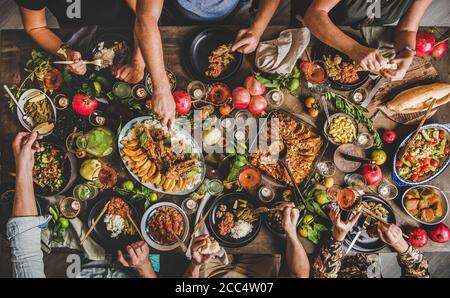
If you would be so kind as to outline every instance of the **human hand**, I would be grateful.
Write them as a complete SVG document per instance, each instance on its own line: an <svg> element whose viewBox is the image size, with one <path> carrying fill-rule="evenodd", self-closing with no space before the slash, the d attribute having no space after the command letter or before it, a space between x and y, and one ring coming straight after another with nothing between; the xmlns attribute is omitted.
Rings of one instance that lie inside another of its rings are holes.
<svg viewBox="0 0 450 298"><path fill-rule="evenodd" d="M138 273L142 277L154 277L155 275L153 268L149 259L149 247L145 241L139 241L126 246L129 257L126 259L123 254L121 250L118 250L118 259L121 264L126 267L134 268Z"/></svg>
<svg viewBox="0 0 450 298"><path fill-rule="evenodd" d="M332 231L332 235L335 240L339 241L343 241L345 238L347 234L354 226L357 222L361 214L361 212L358 213L349 220L347 221L342 221L340 217L341 215L340 210L334 208L330 210L330 218L333 224Z"/></svg>
<svg viewBox="0 0 450 298"><path fill-rule="evenodd" d="M208 262L213 256L213 254L201 254L200 251L201 248L206 245L206 239L211 236L205 235L200 235L202 236L195 237L192 242L191 249L191 255L192 257L191 262L192 262L194 266L199 266ZM211 240L213 240L212 237Z"/></svg>
<svg viewBox="0 0 450 298"><path fill-rule="evenodd" d="M391 60L390 63L398 65L397 66L396 70L392 69L381 70L381 75L390 81L397 81L402 80L405 76L413 60L414 55L409 55L405 56L400 56L395 59Z"/></svg>
<svg viewBox="0 0 450 298"><path fill-rule="evenodd" d="M237 51L241 53L247 54L253 52L257 47L262 34L258 32L258 31L251 27L243 29L241 29L238 33L232 46L232 51Z"/></svg>
<svg viewBox="0 0 450 298"><path fill-rule="evenodd" d="M87 64L83 63L82 56L80 52L71 50L67 50L67 60L72 62L73 60L74 64L67 65L67 68L73 73L79 75L83 75L85 74L87 70L86 65Z"/></svg>
<svg viewBox="0 0 450 298"><path fill-rule="evenodd" d="M281 204L280 203L279 209L283 211L282 220L282 226L285 232L287 237L296 237L297 233L296 231L297 225L299 218L299 211L292 202L286 202Z"/></svg>
<svg viewBox="0 0 450 298"><path fill-rule="evenodd" d="M388 60L382 56L378 49L370 48L360 45L359 45L350 55L353 60L364 70L373 72L377 73L382 69L388 64Z"/></svg>
<svg viewBox="0 0 450 298"><path fill-rule="evenodd" d="M379 237L382 241L391 246L396 251L401 253L405 252L408 248L408 244L404 238L403 238L401 229L397 226L393 224L379 224L377 229Z"/></svg>
<svg viewBox="0 0 450 298"><path fill-rule="evenodd" d="M43 138L35 132L30 133L26 132L19 132L16 136L12 144L13 154L15 159L17 175L24 173L32 174L34 163L34 154L40 149L38 141Z"/></svg>
<svg viewBox="0 0 450 298"><path fill-rule="evenodd" d="M129 63L112 69L112 75L116 78L131 84L136 84L142 81L144 77L145 64L134 60Z"/></svg>
<svg viewBox="0 0 450 298"><path fill-rule="evenodd" d="M170 91L156 91L153 96L150 102L153 110L158 116L162 126L166 126L171 130L175 122L175 115L176 107L174 99Z"/></svg>

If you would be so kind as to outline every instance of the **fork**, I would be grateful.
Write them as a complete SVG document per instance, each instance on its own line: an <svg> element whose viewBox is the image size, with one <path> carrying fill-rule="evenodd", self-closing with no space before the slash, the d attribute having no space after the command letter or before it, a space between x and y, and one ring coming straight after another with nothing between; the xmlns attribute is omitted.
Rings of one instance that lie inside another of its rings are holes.
<svg viewBox="0 0 450 298"><path fill-rule="evenodd" d="M103 65L103 60L101 59L94 59L96 60L88 61L84 61L83 59L82 63L86 65L90 64L93 65L100 67ZM75 64L75 62L73 61L55 61L51 63L57 64L68 65Z"/></svg>

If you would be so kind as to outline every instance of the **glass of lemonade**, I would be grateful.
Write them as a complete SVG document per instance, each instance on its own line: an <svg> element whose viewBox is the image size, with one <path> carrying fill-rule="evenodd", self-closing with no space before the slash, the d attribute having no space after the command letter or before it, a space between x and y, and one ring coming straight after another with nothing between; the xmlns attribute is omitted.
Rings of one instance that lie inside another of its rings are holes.
<svg viewBox="0 0 450 298"><path fill-rule="evenodd" d="M99 191L97 187L96 187L91 183L81 183L83 184L76 185L73 190L73 196L78 199L82 201L90 200L94 198L98 195Z"/></svg>
<svg viewBox="0 0 450 298"><path fill-rule="evenodd" d="M89 133L79 135L76 140L76 144L77 148L83 150L92 155L98 157L104 157L109 155L113 152L114 136L112 132L108 129L104 127L97 127L87 132Z"/></svg>

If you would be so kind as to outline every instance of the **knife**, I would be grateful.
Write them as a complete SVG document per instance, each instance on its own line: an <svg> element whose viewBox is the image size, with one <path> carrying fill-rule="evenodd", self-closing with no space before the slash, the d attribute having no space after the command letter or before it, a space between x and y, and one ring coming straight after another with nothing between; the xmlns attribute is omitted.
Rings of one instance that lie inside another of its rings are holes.
<svg viewBox="0 0 450 298"><path fill-rule="evenodd" d="M375 164L375 161L374 161L370 159L356 156L352 155L349 154L345 152L341 152L342 157L347 160L351 161L356 162L366 163Z"/></svg>
<svg viewBox="0 0 450 298"><path fill-rule="evenodd" d="M376 83L372 89L369 93L367 97L361 104L362 107L367 107L370 103L373 98L380 88L381 88L385 85L387 81L384 77L380 76L377 80Z"/></svg>
<svg viewBox="0 0 450 298"><path fill-rule="evenodd" d="M344 256L348 254L351 250L355 244L361 234L363 230L367 229L368 224L369 226L370 221L370 217L366 217L366 218L363 224L359 229L359 230L353 239L346 251L344 255Z"/></svg>

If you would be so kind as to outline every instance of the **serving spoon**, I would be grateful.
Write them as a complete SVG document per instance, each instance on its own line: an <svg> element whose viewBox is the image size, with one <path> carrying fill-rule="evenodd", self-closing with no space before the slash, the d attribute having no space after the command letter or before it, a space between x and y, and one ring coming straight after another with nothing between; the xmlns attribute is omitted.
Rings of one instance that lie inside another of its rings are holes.
<svg viewBox="0 0 450 298"><path fill-rule="evenodd" d="M285 144L281 143L283 146L282 150L278 152L279 156L278 163L283 166L286 170L289 176L294 187L294 191L297 203L301 201L306 207L306 200L305 200L297 184L289 167L286 162L287 148Z"/></svg>
<svg viewBox="0 0 450 298"><path fill-rule="evenodd" d="M3 85L4 88L15 104L21 113L22 115L22 119L31 129L33 125L32 126L31 117L27 115L21 106L19 105L17 100L10 90L7 85Z"/></svg>

